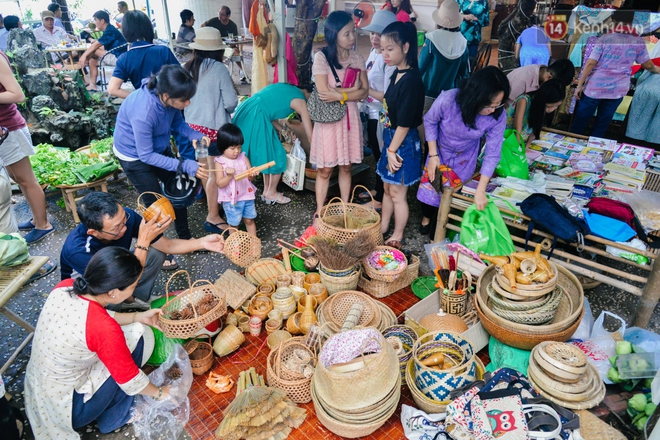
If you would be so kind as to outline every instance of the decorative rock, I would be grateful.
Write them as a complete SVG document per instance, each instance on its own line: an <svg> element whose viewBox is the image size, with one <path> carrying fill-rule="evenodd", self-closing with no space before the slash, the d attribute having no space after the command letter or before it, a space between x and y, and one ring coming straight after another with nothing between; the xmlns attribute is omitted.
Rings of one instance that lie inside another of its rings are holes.
<svg viewBox="0 0 660 440"><path fill-rule="evenodd" d="M53 79L48 68L43 70L27 73L22 76L22 83L28 95L49 95L53 84Z"/></svg>

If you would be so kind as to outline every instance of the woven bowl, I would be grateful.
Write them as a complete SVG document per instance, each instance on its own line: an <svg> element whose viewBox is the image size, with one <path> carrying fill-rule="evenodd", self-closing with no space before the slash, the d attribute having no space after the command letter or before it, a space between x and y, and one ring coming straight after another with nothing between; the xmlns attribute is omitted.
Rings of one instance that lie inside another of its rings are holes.
<svg viewBox="0 0 660 440"><path fill-rule="evenodd" d="M364 293L356 291L344 291L333 294L328 300L328 304L324 309L327 318L337 326L341 327L346 319L353 304L359 301L363 306L363 311L356 325L367 326L372 325L377 326L381 318L381 312L374 300Z"/></svg>
<svg viewBox="0 0 660 440"><path fill-rule="evenodd" d="M528 325L515 323L501 318L491 310L488 295L486 288L492 281L496 271L494 266L489 266L478 280L475 298L475 306L480 310L481 314L487 316L490 321L505 329L518 333L527 334L552 335L563 332L568 328L574 325L577 319L583 313L584 294L581 285L575 276L565 268L558 266L558 284L562 287L564 294L561 300L554 318L549 324L539 325Z"/></svg>
<svg viewBox="0 0 660 440"><path fill-rule="evenodd" d="M317 306L324 302L328 297L328 292L326 288L321 282L309 285L308 294L313 297L317 300Z"/></svg>
<svg viewBox="0 0 660 440"><path fill-rule="evenodd" d="M272 350L281 342L286 340L292 338L292 336L288 331L284 330L276 330L269 335L267 339L267 343L268 347Z"/></svg>
<svg viewBox="0 0 660 440"><path fill-rule="evenodd" d="M301 312L297 312L292 315L287 319L286 328L291 335L297 335L302 333L300 326L300 318L302 314Z"/></svg>

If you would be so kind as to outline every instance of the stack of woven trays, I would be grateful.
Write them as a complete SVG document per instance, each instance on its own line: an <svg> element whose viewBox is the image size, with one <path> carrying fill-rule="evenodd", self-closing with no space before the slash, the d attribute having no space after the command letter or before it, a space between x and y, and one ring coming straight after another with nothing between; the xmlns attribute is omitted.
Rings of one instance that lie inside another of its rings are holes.
<svg viewBox="0 0 660 440"><path fill-rule="evenodd" d="M503 343L521 349L530 350L542 341L556 341L563 342L569 339L578 328L583 312L584 294L580 283L576 277L566 269L560 266L553 266L556 271L556 283L548 293L550 295L540 301L536 299L531 301L547 302L556 301L558 294L553 294L556 290L561 289L561 297L551 320L540 324L528 324L515 322L500 315L494 311L498 306L491 295L494 289L496 293L507 282L497 278L497 271L495 266L489 266L483 273L477 284L475 307L478 316L485 330L496 339ZM517 305L525 303L519 300ZM523 309L521 316L527 311ZM502 302L501 295L497 298Z"/></svg>
<svg viewBox="0 0 660 440"><path fill-rule="evenodd" d="M397 323L396 315L389 307L379 301L375 300L368 295L364 293L356 291L345 291L336 293L320 304L316 310L317 319L320 325L326 324L326 328L335 333L339 332L354 303L361 303L363 307L362 313L357 323L358 326L371 326L377 328L380 332Z"/></svg>
<svg viewBox="0 0 660 440"><path fill-rule="evenodd" d="M457 333L445 332L430 332L420 337L413 346L412 357L409 361L405 373L405 378L414 400L418 407L428 413L440 413L445 412L446 406L451 402L450 397L451 392L473 381L482 379L485 370L483 365L475 354L471 343ZM423 365L422 361L439 353L443 354L445 361L454 366L442 370Z"/></svg>
<svg viewBox="0 0 660 440"><path fill-rule="evenodd" d="M398 359L391 346L382 336L374 332L379 337L369 339L365 342L376 341L380 348L380 352L358 357L352 362L341 364L340 369L336 369L337 365L330 365L326 367L323 363L323 350L320 356L311 384L311 392L317 419L331 432L345 438L356 438L369 435L382 426L394 413L398 407L401 391L401 377L399 373Z"/></svg>
<svg viewBox="0 0 660 440"><path fill-rule="evenodd" d="M558 405L571 409L588 409L597 405L603 400L606 390L597 370L587 359L584 353L574 345L558 342L542 342L533 349L530 358L527 375L531 383L542 395Z"/></svg>

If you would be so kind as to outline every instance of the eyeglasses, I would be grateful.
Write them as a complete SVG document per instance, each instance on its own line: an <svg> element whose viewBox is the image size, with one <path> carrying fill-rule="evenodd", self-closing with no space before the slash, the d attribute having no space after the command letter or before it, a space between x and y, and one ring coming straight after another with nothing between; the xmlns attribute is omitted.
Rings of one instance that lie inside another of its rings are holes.
<svg viewBox="0 0 660 440"><path fill-rule="evenodd" d="M489 109L496 110L505 106L505 103L502 103L502 104L495 106L487 106L483 108L485 109Z"/></svg>
<svg viewBox="0 0 660 440"><path fill-rule="evenodd" d="M102 230L100 231L110 235L111 235L115 237L119 236L122 231L127 225L128 222L130 218L130 216L129 212L125 211L125 216L124 223L123 223L115 228L115 232L111 232Z"/></svg>

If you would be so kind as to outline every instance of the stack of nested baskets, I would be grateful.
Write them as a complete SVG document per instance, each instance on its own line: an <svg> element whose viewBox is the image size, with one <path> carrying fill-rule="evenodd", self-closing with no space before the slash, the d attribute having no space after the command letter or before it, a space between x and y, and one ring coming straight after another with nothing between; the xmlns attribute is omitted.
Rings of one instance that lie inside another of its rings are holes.
<svg viewBox="0 0 660 440"><path fill-rule="evenodd" d="M386 305L361 292L355 291L343 291L335 294L330 297L324 302L318 306L316 312L319 324L327 326L332 333L339 332L343 325L352 307L355 303L359 303L363 305L363 309L360 317L356 325L361 326L371 326L377 328L380 332L397 323L397 318L393 311Z"/></svg>
<svg viewBox="0 0 660 440"><path fill-rule="evenodd" d="M405 373L407 365L412 356L412 348L417 338L417 335L411 327L404 325L396 325L386 328L383 332L383 337L394 346L396 345L400 347L397 353L402 380L405 379Z"/></svg>
<svg viewBox="0 0 660 440"><path fill-rule="evenodd" d="M475 308L482 324L488 333L498 340L508 345L525 350L530 350L542 341L556 341L563 342L569 339L577 329L582 316L584 295L581 284L575 276L566 269L560 266L553 265L555 284L546 286L538 293L528 296L528 291L522 290L520 284L514 294L504 277L497 276L496 266L490 266L484 271L477 284ZM546 309L556 309L546 314ZM531 321L527 320L526 315L530 316ZM521 319L513 319L514 316Z"/></svg>
<svg viewBox="0 0 660 440"><path fill-rule="evenodd" d="M528 375L530 382L542 395L558 405L572 409L582 410L591 408L599 404L603 400L606 390L597 370L587 359L584 353L577 346L559 342L542 342L533 349L529 360Z"/></svg>
<svg viewBox="0 0 660 440"><path fill-rule="evenodd" d="M296 312L297 304L295 297L289 288L278 288L275 292L270 298L273 304L273 308L280 311L283 319L287 319Z"/></svg>
<svg viewBox="0 0 660 440"><path fill-rule="evenodd" d="M312 381L311 392L317 418L328 430L342 437L353 438L367 436L382 426L397 409L401 391L401 380L398 359L391 346L379 333L377 339L368 339L365 343L376 341L380 347L379 352L359 357L347 364L325 366L319 359Z"/></svg>
<svg viewBox="0 0 660 440"><path fill-rule="evenodd" d="M406 372L406 379L414 400L420 408L429 413L437 413L444 412L446 407L450 402L450 393L455 390L477 379L483 375L483 367L475 354L471 343L458 334L449 332L432 332L421 336L415 343L412 350L412 358L409 362ZM428 360L442 355L444 365L432 366L427 366Z"/></svg>
<svg viewBox="0 0 660 440"><path fill-rule="evenodd" d="M312 400L311 395L310 386L316 363L316 359L315 355L303 342L303 337L296 337L281 341L270 353L267 359L267 380L269 386L283 390L293 402L301 404L308 403Z"/></svg>

